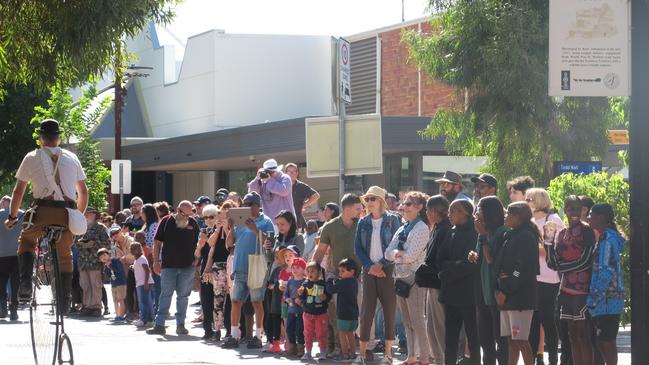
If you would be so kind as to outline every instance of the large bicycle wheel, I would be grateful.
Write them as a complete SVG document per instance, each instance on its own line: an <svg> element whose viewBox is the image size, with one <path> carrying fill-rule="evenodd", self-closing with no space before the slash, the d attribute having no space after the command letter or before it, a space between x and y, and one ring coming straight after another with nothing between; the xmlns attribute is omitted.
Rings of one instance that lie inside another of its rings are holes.
<svg viewBox="0 0 649 365"><path fill-rule="evenodd" d="M33 287L32 302L30 306L30 325L33 354L36 365L51 364L55 364L59 339L59 321L57 320L56 301L55 296L53 293L55 273L50 268L49 262L44 255L40 254L35 259L33 278Z"/></svg>

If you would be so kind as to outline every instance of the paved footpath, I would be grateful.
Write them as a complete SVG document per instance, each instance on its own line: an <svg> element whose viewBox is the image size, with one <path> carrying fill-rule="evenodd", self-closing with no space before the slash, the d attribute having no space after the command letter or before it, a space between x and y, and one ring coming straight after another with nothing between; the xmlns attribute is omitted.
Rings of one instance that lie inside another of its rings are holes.
<svg viewBox="0 0 649 365"><path fill-rule="evenodd" d="M189 306L187 324L189 335L179 337L175 333L175 321L171 319L167 321L167 336L149 335L129 324L114 324L108 321L113 315L98 319L82 319L78 317L72 317L65 320L66 330L73 342L74 350L75 364L79 365L171 364L185 364L254 365L262 361L267 365L297 365L302 363L298 360L289 360L264 354L259 350L248 350L243 346L238 350L221 349L218 345L201 341L202 328L191 324L191 320L195 318L198 307ZM6 320L0 320L0 365L25 365L34 363L32 355L29 324L29 311L23 308L19 313L20 319L17 323ZM630 365L630 331L621 329L618 341L620 350L620 365ZM198 294L193 292L189 302L194 303L198 301ZM404 357L396 357L395 365L403 361ZM336 364L331 361L324 361L323 364ZM377 360L369 364L378 364ZM175 298L172 305L172 312Z"/></svg>

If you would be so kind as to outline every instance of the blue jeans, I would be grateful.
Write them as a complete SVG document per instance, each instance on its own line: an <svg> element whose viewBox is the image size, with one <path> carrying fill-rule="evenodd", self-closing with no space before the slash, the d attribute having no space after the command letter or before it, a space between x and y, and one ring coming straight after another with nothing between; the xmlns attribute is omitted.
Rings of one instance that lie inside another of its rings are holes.
<svg viewBox="0 0 649 365"><path fill-rule="evenodd" d="M166 314L169 313L170 306L173 293L176 292L176 322L177 326L184 325L185 321L188 304L188 298L191 292L192 284L194 278L195 268L192 266L184 268L165 268L161 270L161 293L159 299L159 304L155 320L156 326L163 326L166 318Z"/></svg>
<svg viewBox="0 0 649 365"><path fill-rule="evenodd" d="M304 326L302 313L289 313L286 322L287 341L291 344L298 344L302 345L305 343L304 334Z"/></svg>
<svg viewBox="0 0 649 365"><path fill-rule="evenodd" d="M149 287L147 290L143 285L136 288L139 311L140 320L146 323L153 321L153 315L152 292L152 287Z"/></svg>
<svg viewBox="0 0 649 365"><path fill-rule="evenodd" d="M384 318L381 304L378 301L375 316L375 338L378 340L385 341L384 326ZM405 331L401 316L400 310L397 305L396 312L395 322L396 330L396 335L399 343L405 343L406 341Z"/></svg>
<svg viewBox="0 0 649 365"><path fill-rule="evenodd" d="M159 304L159 300L161 291L161 277L152 271L151 272L151 276L153 277L154 283L152 287L152 293L154 314L157 313L158 308Z"/></svg>

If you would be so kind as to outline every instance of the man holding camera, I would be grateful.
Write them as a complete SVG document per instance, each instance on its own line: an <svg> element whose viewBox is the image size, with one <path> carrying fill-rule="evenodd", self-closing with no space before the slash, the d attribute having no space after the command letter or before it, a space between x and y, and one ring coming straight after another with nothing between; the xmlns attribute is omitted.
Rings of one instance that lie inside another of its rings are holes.
<svg viewBox="0 0 649 365"><path fill-rule="evenodd" d="M263 163L263 167L259 169L257 175L248 185L249 192L257 192L261 197L261 206L265 215L273 220L280 211L287 210L291 212L295 215L292 192L292 182L291 177L281 171L283 166L278 166L276 159L269 159Z"/></svg>

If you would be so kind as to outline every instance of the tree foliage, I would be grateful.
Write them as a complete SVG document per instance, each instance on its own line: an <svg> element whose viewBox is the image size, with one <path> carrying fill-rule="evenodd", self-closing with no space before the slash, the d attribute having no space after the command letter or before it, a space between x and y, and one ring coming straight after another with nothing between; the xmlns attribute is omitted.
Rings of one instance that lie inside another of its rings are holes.
<svg viewBox="0 0 649 365"><path fill-rule="evenodd" d="M47 93L37 92L33 86L25 85L19 85L7 88L5 96L0 102L0 144L4 152L10 152L0 155L0 193L7 194L12 190L15 183L14 174L21 162L24 155L37 146L32 137L33 129L30 122L34 114L34 107L45 104L47 97Z"/></svg>
<svg viewBox="0 0 649 365"><path fill-rule="evenodd" d="M589 160L602 157L607 149L606 131L611 119L611 108L606 98L553 98L548 96L548 1L528 0L515 1L495 0L431 0L433 34L424 34L413 31L404 32L403 39L408 46L411 59L425 72L433 78L456 88L457 106L437 111L430 124L421 134L426 137L444 136L449 154L488 156L487 169L503 182L517 175L532 175L542 185L546 184L552 175L554 160Z"/></svg>
<svg viewBox="0 0 649 365"><path fill-rule="evenodd" d="M32 121L32 132L44 118L52 118L59 121L62 131L61 137L64 144L72 143L87 176L86 182L88 186L89 196L89 205L100 210L107 208L108 198L106 188L111 176L110 171L105 165L101 158L98 143L90 137L93 129L99 122L110 103L109 99L99 101L99 105L96 105L97 89L92 85L85 90L83 97L74 103L72 97L68 92L69 88L62 84L57 84L51 88L51 96L47 102L47 106L35 108L36 114ZM34 131L33 138L38 136Z"/></svg>
<svg viewBox="0 0 649 365"><path fill-rule="evenodd" d="M563 207L565 199L570 195L585 195L591 197L595 203L607 203L612 205L616 213L616 223L620 231L624 236L629 237L630 229L630 191L629 186L621 174L609 175L603 172L586 175L563 174L557 177L552 180L548 188L548 192L555 207L558 208ZM623 278L627 297L625 301L625 311L622 316L622 323L626 324L630 323L631 314L630 297L630 262L629 251L628 249L623 252L622 258Z"/></svg>
<svg viewBox="0 0 649 365"><path fill-rule="evenodd" d="M3 0L0 4L0 85L33 84L40 90L45 90L56 82L72 85L87 81L88 77L100 75L106 66L112 64L111 60L115 54L115 42L125 36L134 36L150 21L161 23L168 22L174 14L169 7L179 2L178 0L77 0L73 1L51 0Z"/></svg>

